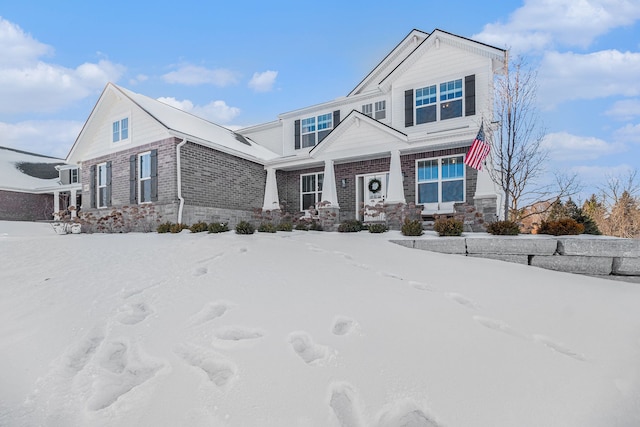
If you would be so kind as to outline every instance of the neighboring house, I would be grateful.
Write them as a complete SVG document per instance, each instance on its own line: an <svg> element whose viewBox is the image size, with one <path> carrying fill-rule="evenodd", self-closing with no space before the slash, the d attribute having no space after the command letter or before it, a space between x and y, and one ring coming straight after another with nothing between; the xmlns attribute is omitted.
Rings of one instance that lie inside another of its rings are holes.
<svg viewBox="0 0 640 427"><path fill-rule="evenodd" d="M339 220L354 219L377 221L385 216L373 215L365 206L400 206L416 203L425 217L441 214L451 214L462 205L473 206L481 217L495 218L498 192L485 171L479 172L464 165L463 158L482 124L491 131L494 76L504 71L506 54L504 50L439 30L429 33L413 30L345 97L279 115L278 120L233 132L157 101L111 84L107 85L68 156L67 163L81 167L83 210L100 213L133 205L150 204L163 221L192 223L199 220L236 222L242 219L251 219L254 210L277 210L282 206L288 213L315 213L312 207L330 210Z"/></svg>
<svg viewBox="0 0 640 427"><path fill-rule="evenodd" d="M77 204L71 201L69 189L72 185L63 185L60 181L60 175L59 168L64 168L64 160L4 147L0 147L0 220L52 220L55 213ZM66 166L67 170L75 169L77 174L77 168L70 166Z"/></svg>

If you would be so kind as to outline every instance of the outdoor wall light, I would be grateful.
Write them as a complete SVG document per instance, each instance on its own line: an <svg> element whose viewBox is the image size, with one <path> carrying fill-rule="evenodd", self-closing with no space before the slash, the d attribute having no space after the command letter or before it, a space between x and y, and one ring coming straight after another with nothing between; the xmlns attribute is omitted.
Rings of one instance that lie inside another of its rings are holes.
<svg viewBox="0 0 640 427"><path fill-rule="evenodd" d="M342 188L346 188L347 186L347 180L346 178L342 178L341 181L341 186Z"/></svg>

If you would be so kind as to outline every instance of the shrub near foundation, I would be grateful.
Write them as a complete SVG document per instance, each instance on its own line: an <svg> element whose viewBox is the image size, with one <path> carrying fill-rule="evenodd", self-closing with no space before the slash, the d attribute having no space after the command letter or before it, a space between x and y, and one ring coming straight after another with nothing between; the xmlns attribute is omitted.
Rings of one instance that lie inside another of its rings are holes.
<svg viewBox="0 0 640 427"><path fill-rule="evenodd" d="M401 228L401 233L405 236L420 236L423 234L422 221L417 219L413 220L406 219L403 224Z"/></svg>
<svg viewBox="0 0 640 427"><path fill-rule="evenodd" d="M446 219L439 219L435 221L434 226L434 230L441 236L460 236L463 231L463 222L459 220L452 218L448 218Z"/></svg>
<svg viewBox="0 0 640 427"><path fill-rule="evenodd" d="M362 230L363 230L363 225L361 221L357 220L346 220L341 223L338 228L338 232L358 232Z"/></svg>
<svg viewBox="0 0 640 427"><path fill-rule="evenodd" d="M229 231L229 228L227 223L210 223L208 227L208 232L211 233L220 233Z"/></svg>
<svg viewBox="0 0 640 427"><path fill-rule="evenodd" d="M236 226L235 231L236 229L236 234L242 234L246 235L250 234L254 234L255 230L255 227L250 223L246 221L240 221Z"/></svg>
<svg viewBox="0 0 640 427"><path fill-rule="evenodd" d="M189 228L192 233L196 233L208 231L208 225L206 222L200 221L199 222L192 224Z"/></svg>

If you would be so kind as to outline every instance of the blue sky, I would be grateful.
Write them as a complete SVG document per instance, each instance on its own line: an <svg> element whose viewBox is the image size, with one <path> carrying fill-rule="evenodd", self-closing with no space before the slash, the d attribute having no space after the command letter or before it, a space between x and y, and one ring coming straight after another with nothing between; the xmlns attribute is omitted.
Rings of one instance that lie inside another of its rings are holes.
<svg viewBox="0 0 640 427"><path fill-rule="evenodd" d="M327 1L321 2L229 2L184 0L180 2L70 1L58 2L21 0L0 5L0 145L61 157L65 157L108 80L149 97L154 97L225 126L239 127L275 120L278 114L346 95L404 37L414 28L429 32L436 28L512 50L510 55L523 55L538 71L538 105L551 160L548 168L577 173L588 194L610 175L622 175L640 166L640 3L636 0L540 0L489 2L451 0L447 2L399 1L384 3Z"/></svg>

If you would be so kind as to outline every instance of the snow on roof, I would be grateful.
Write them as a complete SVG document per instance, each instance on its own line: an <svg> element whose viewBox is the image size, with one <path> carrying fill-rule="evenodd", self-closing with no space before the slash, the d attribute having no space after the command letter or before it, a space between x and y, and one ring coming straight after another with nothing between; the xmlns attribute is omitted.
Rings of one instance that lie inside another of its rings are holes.
<svg viewBox="0 0 640 427"><path fill-rule="evenodd" d="M37 192L46 188L58 185L58 174L54 166L65 163L60 159L54 158L4 147L0 147L0 190L18 191L25 192ZM45 178L48 176L55 176L52 178Z"/></svg>
<svg viewBox="0 0 640 427"><path fill-rule="evenodd" d="M251 158L264 161L272 159L279 155L249 139L221 126L152 98L134 92L116 85L113 85L168 129L185 135L195 137L198 143L211 144L214 149L217 145L223 149L228 149Z"/></svg>

